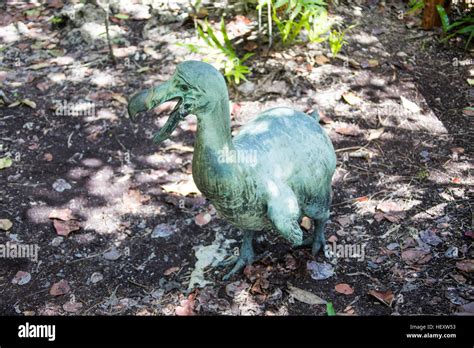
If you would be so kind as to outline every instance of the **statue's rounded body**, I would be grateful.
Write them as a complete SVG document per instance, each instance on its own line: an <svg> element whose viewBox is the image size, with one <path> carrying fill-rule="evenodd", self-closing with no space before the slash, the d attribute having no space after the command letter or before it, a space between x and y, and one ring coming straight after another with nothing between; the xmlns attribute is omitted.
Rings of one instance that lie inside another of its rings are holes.
<svg viewBox="0 0 474 348"><path fill-rule="evenodd" d="M280 107L267 110L252 121L244 126L233 140L235 150L227 150L217 158L217 162L232 162L210 177L208 168L193 160L193 177L197 186L205 196L209 198L221 215L238 227L247 230L259 231L273 226L267 215L267 201L281 194L282 187L289 187L295 194L302 215L313 216L329 209L331 198L331 179L335 169L336 159L332 143L315 118L287 107ZM295 209L290 205L287 209ZM283 194L281 199L286 199Z"/></svg>
<svg viewBox="0 0 474 348"><path fill-rule="evenodd" d="M233 268L224 278L227 279L244 266L253 262L254 256L252 245L253 231L259 231L271 227L293 245L303 245L303 234L299 222L303 214L314 220L313 236L310 240L313 254L317 253L325 243L324 227L328 218L331 199L331 181L336 165L335 153L330 140L315 118L293 109L280 107L268 110L243 127L238 135L232 139L231 132L228 92L224 77L209 64L196 61L187 61L180 64L171 79L160 85L137 93L129 100L128 109L130 118L134 119L137 113L152 109L166 101L178 99L178 103L165 124L154 137L155 142L161 142L170 136L181 120L189 114L196 114L198 122L193 159L193 178L198 188L214 205L220 214L244 232L240 255Z"/></svg>

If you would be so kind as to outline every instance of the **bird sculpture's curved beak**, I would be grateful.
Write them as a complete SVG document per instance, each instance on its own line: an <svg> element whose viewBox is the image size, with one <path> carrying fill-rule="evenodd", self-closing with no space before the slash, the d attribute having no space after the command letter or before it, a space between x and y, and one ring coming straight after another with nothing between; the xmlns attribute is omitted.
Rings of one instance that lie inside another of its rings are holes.
<svg viewBox="0 0 474 348"><path fill-rule="evenodd" d="M169 138L179 123L186 115L186 113L182 104L182 96L172 90L170 82L167 82L162 85L138 92L129 100L128 107L128 113L131 120L136 122L136 117L138 113L150 110L168 101L179 98L178 104L174 108L165 124L161 130L155 134L153 139L157 144Z"/></svg>

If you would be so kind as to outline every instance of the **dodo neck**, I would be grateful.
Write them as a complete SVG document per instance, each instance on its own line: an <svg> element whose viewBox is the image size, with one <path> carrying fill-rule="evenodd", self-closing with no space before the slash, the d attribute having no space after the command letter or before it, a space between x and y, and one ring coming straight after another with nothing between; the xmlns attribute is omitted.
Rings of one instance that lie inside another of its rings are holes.
<svg viewBox="0 0 474 348"><path fill-rule="evenodd" d="M215 103L209 110L197 115L198 123L197 136L195 145L195 149L217 152L224 150L229 150L234 148L232 141L230 122L229 101L227 95Z"/></svg>

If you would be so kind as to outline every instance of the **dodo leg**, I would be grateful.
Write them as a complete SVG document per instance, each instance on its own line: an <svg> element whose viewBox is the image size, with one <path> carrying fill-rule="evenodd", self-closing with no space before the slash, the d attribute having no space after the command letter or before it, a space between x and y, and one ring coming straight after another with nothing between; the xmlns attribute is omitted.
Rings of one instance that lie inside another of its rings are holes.
<svg viewBox="0 0 474 348"><path fill-rule="evenodd" d="M314 219L314 231L312 247L312 253L314 257L321 249L321 248L325 246L326 242L325 236L324 232L326 223L329 217L329 211L325 212L322 216Z"/></svg>
<svg viewBox="0 0 474 348"><path fill-rule="evenodd" d="M233 275L239 271L247 265L252 264L254 260L254 256L255 256L252 243L253 237L253 231L244 231L243 241L240 248L240 254L238 258L235 262L232 270L223 277L224 281L229 279Z"/></svg>
<svg viewBox="0 0 474 348"><path fill-rule="evenodd" d="M268 216L277 231L294 246L300 246L303 242L303 232L299 225L298 220L300 216L300 209L296 197L292 191L287 186L281 187L281 186L272 193L272 198L268 203Z"/></svg>

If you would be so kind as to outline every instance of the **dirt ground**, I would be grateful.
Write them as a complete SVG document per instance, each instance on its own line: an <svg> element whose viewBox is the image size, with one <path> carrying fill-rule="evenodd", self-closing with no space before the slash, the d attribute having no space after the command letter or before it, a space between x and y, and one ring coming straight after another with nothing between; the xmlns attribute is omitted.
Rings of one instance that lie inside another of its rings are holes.
<svg viewBox="0 0 474 348"><path fill-rule="evenodd" d="M327 315L327 307L318 300L330 301L339 315L379 315L452 314L464 310L474 302L472 228L471 120L474 95L467 82L473 61L460 43L439 44L438 33L419 30L416 17L403 15L407 7L401 2L358 1L336 7L332 13L357 26L346 34L348 42L337 59L331 59L326 43L283 47L260 44L250 61L253 71L247 83L230 87L233 132L266 108L288 105L306 112L317 109L338 153L331 218L325 233L331 244L364 246L364 257L326 258L321 253L314 259L307 248L294 249L274 232L263 233L255 243L256 252L269 254L227 282L220 280L228 269L205 263L205 256L223 257L236 251L242 234L218 215L210 204L192 185L191 163L196 121L192 116L182 123L170 139L157 147L150 138L167 118L150 113L134 125L126 116L126 101L133 93L166 80L182 60L203 58L175 43L196 41L192 20L166 21L164 16L145 19L113 19L110 24L121 29L120 38L113 42L118 64L110 63L107 46L100 40L87 42L79 31L80 17L55 26L48 19L66 8L59 0L32 10L32 5L8 4L0 16L0 89L9 101L0 106L0 158L8 156L14 161L10 167L0 170L0 218L12 221L12 227L0 232L0 243L39 245L38 261L25 258L0 258L0 315L190 315L194 314L293 315ZM59 115L59 105L84 105L86 111L80 115ZM326 279L317 280L315 266L326 265ZM190 279L202 275L203 287L189 288ZM229 17L238 29L242 19ZM244 40L239 47L254 47Z"/></svg>

